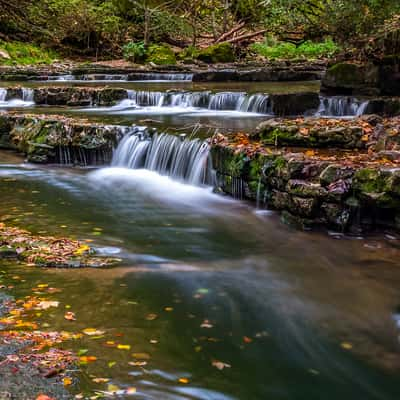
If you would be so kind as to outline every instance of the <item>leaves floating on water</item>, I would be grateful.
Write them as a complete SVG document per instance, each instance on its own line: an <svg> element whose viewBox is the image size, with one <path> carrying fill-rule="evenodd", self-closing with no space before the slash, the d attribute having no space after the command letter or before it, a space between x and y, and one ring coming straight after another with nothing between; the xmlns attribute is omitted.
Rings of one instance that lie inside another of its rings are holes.
<svg viewBox="0 0 400 400"><path fill-rule="evenodd" d="M100 336L104 334L106 332L104 331L93 328L85 328L83 331L83 333L89 336Z"/></svg>
<svg viewBox="0 0 400 400"><path fill-rule="evenodd" d="M218 370L222 370L226 368L231 368L231 365L223 362L221 361L215 360L213 361L212 362L212 366L216 367Z"/></svg>
<svg viewBox="0 0 400 400"><path fill-rule="evenodd" d="M64 316L65 319L71 321L75 321L76 319L75 313L71 312L66 312Z"/></svg>

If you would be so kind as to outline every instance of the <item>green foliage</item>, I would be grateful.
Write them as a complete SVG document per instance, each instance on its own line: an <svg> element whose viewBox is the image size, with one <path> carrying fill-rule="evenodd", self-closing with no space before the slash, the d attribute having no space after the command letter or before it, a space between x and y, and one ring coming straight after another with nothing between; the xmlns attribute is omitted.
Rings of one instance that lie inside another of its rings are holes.
<svg viewBox="0 0 400 400"><path fill-rule="evenodd" d="M123 46L123 55L125 59L132 62L139 63L144 61L146 57L146 51L145 46L143 41L139 42L130 42Z"/></svg>
<svg viewBox="0 0 400 400"><path fill-rule="evenodd" d="M271 44L271 41L267 41L263 43L256 43L251 46L251 50L269 59L288 59L301 58L314 59L322 57L331 57L339 51L339 47L330 39L317 43L311 41L307 41L296 48L295 44L279 42L281 43Z"/></svg>
<svg viewBox="0 0 400 400"><path fill-rule="evenodd" d="M174 53L170 47L166 45L158 45L154 44L149 46L147 53L146 62L152 62L158 65L171 65L176 63L176 58Z"/></svg>
<svg viewBox="0 0 400 400"><path fill-rule="evenodd" d="M228 43L220 43L222 44L217 44L209 47L205 49L199 51L199 53L197 56L198 59L204 62L212 64L215 63L222 63L231 62L235 61L235 56L232 45Z"/></svg>
<svg viewBox="0 0 400 400"><path fill-rule="evenodd" d="M53 51L43 49L37 46L30 44L18 42L0 42L0 50L4 50L8 53L11 58L9 59L4 59L0 58L0 64L7 65L19 64L22 65L45 64L49 64L53 62L53 60L57 58L57 54Z"/></svg>

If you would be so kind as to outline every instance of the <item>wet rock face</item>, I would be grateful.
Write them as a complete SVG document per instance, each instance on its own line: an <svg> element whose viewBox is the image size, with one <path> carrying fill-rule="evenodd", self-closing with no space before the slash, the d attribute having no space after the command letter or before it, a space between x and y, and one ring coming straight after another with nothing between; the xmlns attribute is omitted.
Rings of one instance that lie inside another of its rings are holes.
<svg viewBox="0 0 400 400"><path fill-rule="evenodd" d="M121 100L128 97L127 91L124 89L113 88L99 89L95 88L63 87L48 87L44 88L34 88L34 100L36 104L41 105L64 106L62 105L73 106L87 106L91 105L108 106L114 105Z"/></svg>
<svg viewBox="0 0 400 400"><path fill-rule="evenodd" d="M239 146L234 138L223 140L217 138L213 144L211 150L213 165L216 171L220 191L228 193L238 198L245 198L281 212L284 221L304 229L323 225L341 231L357 232L382 227L400 230L400 165L389 160L375 161L375 144L362 140L364 151L344 150L350 148L348 143L358 143L360 132L356 129L366 122L361 120L346 122L355 129L340 131L345 137L351 133L357 140L335 141L337 149L332 153L340 156L325 154L327 150L285 149L271 146L269 141L263 146L259 142L266 138L258 133L254 135L254 147L251 146L251 135L246 138L240 137ZM301 143L310 146L308 141L293 141L301 126L294 129L286 119L286 144ZM393 134L393 127L397 124L396 120L381 121L386 139L390 136L396 138L398 134ZM285 123L281 120L270 120L267 124L274 131L276 123L282 128ZM371 132L367 139L373 138L376 132ZM393 146L393 142L387 140L387 146ZM310 147L317 148L322 144L315 147L313 140ZM375 128L380 130L379 122ZM240 181L240 185L233 184Z"/></svg>
<svg viewBox="0 0 400 400"><path fill-rule="evenodd" d="M400 96L400 64L397 59L395 62L387 64L383 62L377 65L370 63L359 64L348 62L343 62L335 64L329 67L322 81L321 91L328 94L365 95L379 95Z"/></svg>
<svg viewBox="0 0 400 400"><path fill-rule="evenodd" d="M120 126L105 126L74 121L64 118L39 118L35 116L0 115L0 146L7 148L12 148L25 154L30 162L41 163L54 163L88 165L98 165L109 163L112 157L112 152L122 133Z"/></svg>
<svg viewBox="0 0 400 400"><path fill-rule="evenodd" d="M310 92L306 92L302 93L280 94L270 95L270 99L272 103L272 110L275 115L280 116L289 116L302 115L306 113L312 114L317 111L320 104L320 101L318 93Z"/></svg>

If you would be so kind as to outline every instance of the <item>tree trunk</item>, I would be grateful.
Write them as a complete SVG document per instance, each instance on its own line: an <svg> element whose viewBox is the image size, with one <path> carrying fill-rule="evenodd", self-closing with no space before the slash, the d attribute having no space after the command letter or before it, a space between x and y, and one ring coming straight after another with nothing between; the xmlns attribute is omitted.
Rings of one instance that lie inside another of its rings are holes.
<svg viewBox="0 0 400 400"><path fill-rule="evenodd" d="M145 13L144 17L145 21L144 28L144 45L147 47L149 45L150 37L150 11L147 4L145 4Z"/></svg>

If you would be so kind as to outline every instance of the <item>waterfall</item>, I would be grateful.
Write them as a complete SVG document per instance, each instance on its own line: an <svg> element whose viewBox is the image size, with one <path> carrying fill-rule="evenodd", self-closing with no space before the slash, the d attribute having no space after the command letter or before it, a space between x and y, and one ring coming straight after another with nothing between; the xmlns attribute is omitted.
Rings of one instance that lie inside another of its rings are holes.
<svg viewBox="0 0 400 400"><path fill-rule="evenodd" d="M5 102L7 94L7 89L1 88L0 89L0 102Z"/></svg>
<svg viewBox="0 0 400 400"><path fill-rule="evenodd" d="M369 102L360 100L352 97L320 97L320 106L317 115L326 116L358 116L362 115L366 112Z"/></svg>
<svg viewBox="0 0 400 400"><path fill-rule="evenodd" d="M125 106L144 107L174 107L186 109L195 108L206 109L212 111L228 111L249 112L263 114L272 114L272 107L268 95L264 94L254 94L250 95L242 92L223 92L213 93L209 91L197 92L187 92L171 91L167 92L127 90L127 95L129 102L122 100L115 108L119 109Z"/></svg>
<svg viewBox="0 0 400 400"><path fill-rule="evenodd" d="M185 73L134 73L129 75L128 80L133 81L188 81L192 81L193 74Z"/></svg>
<svg viewBox="0 0 400 400"><path fill-rule="evenodd" d="M210 185L214 184L214 175L212 170L208 143L198 139L192 140L167 134L154 134L151 138L148 134L145 128L136 127L130 132L126 134L119 144L113 155L112 165L118 167L124 167L134 169L148 169L184 182L194 185Z"/></svg>
<svg viewBox="0 0 400 400"><path fill-rule="evenodd" d="M22 99L24 102L28 102L33 103L34 101L34 90L32 89L26 88L22 88Z"/></svg>
<svg viewBox="0 0 400 400"><path fill-rule="evenodd" d="M25 88L13 90L14 89L10 89L10 93L6 88L0 88L0 106L3 108L11 108L26 107L34 105L34 90L32 89Z"/></svg>

